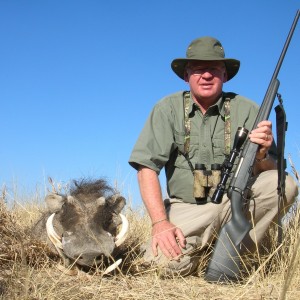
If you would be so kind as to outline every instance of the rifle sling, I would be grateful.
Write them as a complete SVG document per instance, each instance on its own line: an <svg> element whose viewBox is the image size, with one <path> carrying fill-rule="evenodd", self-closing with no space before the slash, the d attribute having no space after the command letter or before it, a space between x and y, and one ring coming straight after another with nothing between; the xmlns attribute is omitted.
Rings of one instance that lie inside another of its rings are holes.
<svg viewBox="0 0 300 300"><path fill-rule="evenodd" d="M286 171L285 173L286 165L286 159L284 158L285 138L285 134L287 130L286 114L283 106L282 101L281 95L277 93L278 101L279 99L279 104L275 107L276 117L277 144L277 158L278 180L278 188L277 186L278 194L278 245L282 244L283 236L283 232L281 216L282 216L281 210L283 209L283 204L285 196L286 197L285 193L285 189Z"/></svg>

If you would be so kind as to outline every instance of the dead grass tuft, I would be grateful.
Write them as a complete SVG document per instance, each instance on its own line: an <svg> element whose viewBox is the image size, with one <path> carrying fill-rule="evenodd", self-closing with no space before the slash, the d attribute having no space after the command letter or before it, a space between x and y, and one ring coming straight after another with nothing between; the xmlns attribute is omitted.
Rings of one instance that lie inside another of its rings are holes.
<svg viewBox="0 0 300 300"><path fill-rule="evenodd" d="M123 260L119 270L115 274L103 276L98 272L80 272L75 276L66 275L57 268L59 257L53 255L45 245L36 241L28 233L31 226L38 217L42 208L39 204L27 203L8 209L5 200L5 193L0 200L0 299L67 299L166 299L292 299L300 299L300 271L299 240L300 210L296 206L284 228L284 241L281 246L277 246L277 231L273 227L269 232L263 243L253 255L243 258L243 262L246 268L243 284L216 285L207 283L203 278L210 252L202 252L199 258L200 262L198 271L194 276L163 279L159 276L158 270L145 270L141 268L140 260L141 256L140 247L150 235L150 221L143 208L127 208L125 213L130 223L130 230L128 238L122 246L121 253Z"/></svg>

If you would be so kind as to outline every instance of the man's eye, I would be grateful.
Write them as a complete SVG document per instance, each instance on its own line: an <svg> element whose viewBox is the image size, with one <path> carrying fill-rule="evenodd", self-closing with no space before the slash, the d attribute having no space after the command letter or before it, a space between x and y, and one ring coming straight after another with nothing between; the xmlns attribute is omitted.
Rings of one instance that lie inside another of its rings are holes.
<svg viewBox="0 0 300 300"><path fill-rule="evenodd" d="M192 72L200 74L204 72L204 69L196 69Z"/></svg>

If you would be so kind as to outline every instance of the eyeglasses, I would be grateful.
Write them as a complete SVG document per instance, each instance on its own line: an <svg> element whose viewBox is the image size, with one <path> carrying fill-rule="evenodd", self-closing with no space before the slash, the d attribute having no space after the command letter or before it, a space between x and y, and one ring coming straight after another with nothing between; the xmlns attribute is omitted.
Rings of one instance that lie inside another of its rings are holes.
<svg viewBox="0 0 300 300"><path fill-rule="evenodd" d="M207 72L213 75L213 76L220 75L223 71L224 73L225 67L221 66L217 66L205 67L197 66L199 67L189 68L188 67L188 72L189 72L193 75L197 76L201 76L205 73Z"/></svg>

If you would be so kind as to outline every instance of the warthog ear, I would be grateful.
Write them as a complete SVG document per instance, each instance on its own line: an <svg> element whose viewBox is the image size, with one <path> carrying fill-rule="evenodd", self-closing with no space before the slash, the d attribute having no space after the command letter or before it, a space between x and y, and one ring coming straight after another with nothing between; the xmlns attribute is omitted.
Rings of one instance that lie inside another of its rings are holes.
<svg viewBox="0 0 300 300"><path fill-rule="evenodd" d="M58 212L59 211L66 200L66 198L62 196L57 194L51 193L52 194L48 194L45 198L45 201L47 205L49 212L54 213Z"/></svg>
<svg viewBox="0 0 300 300"><path fill-rule="evenodd" d="M119 214L122 210L124 207L126 203L126 199L119 194L115 194L117 195L113 195L112 198L111 204L113 209L115 213Z"/></svg>

